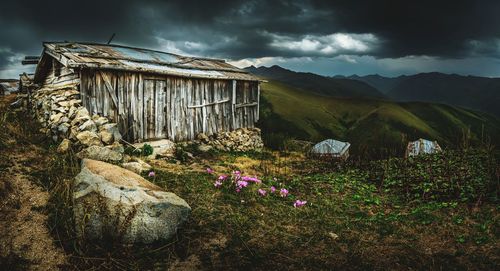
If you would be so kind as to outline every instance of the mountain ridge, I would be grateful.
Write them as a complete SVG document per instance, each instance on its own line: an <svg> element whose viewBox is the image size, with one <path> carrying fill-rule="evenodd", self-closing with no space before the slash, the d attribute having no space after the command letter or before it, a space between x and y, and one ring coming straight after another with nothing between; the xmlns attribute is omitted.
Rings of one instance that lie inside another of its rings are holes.
<svg viewBox="0 0 500 271"><path fill-rule="evenodd" d="M312 73L297 72L283 68L277 65L269 67L257 67L251 66L244 69L261 77L284 83L292 87L331 97L369 98L376 99L384 99L398 101L431 102L459 106L488 113L500 117L500 78L483 77L470 75L449 74L438 72L429 72L410 75L403 75L395 77L387 77L377 74L363 76L355 75L346 76L338 75L328 77ZM354 82L361 82L364 84L358 84Z"/></svg>

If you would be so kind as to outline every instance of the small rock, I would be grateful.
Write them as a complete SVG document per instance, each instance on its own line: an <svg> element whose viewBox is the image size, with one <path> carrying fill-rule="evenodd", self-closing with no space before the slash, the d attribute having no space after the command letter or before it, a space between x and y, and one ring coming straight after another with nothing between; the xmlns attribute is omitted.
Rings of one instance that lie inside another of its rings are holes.
<svg viewBox="0 0 500 271"><path fill-rule="evenodd" d="M68 151L71 145L71 141L67 139L63 139L61 143L59 145L57 149L57 152L60 153L64 153Z"/></svg>
<svg viewBox="0 0 500 271"><path fill-rule="evenodd" d="M203 133L199 133L196 138L200 141L204 143L208 143L209 141L209 139L207 135Z"/></svg>
<svg viewBox="0 0 500 271"><path fill-rule="evenodd" d="M63 117L63 114L62 113L58 113L54 115L51 115L50 120L52 123L56 123L60 121L59 120Z"/></svg>
<svg viewBox="0 0 500 271"><path fill-rule="evenodd" d="M123 167L134 172L138 174L142 173L143 171L147 171L151 169L152 167L148 164L142 161L142 160L138 160L140 161L134 162L123 163L122 166Z"/></svg>
<svg viewBox="0 0 500 271"><path fill-rule="evenodd" d="M207 152L211 150L212 150L212 146L205 144L200 144L202 145L198 145L198 147L197 147L199 151L203 152Z"/></svg>
<svg viewBox="0 0 500 271"><path fill-rule="evenodd" d="M118 129L118 127L116 123L109 123L101 126L99 130L101 132L99 132L101 136L104 136L103 142L107 144L111 144L112 142L121 140L121 135Z"/></svg>
<svg viewBox="0 0 500 271"><path fill-rule="evenodd" d="M80 143L86 146L102 146L102 143L99 137L95 132L87 131L83 131L76 135L76 137Z"/></svg>
<svg viewBox="0 0 500 271"><path fill-rule="evenodd" d="M61 123L57 128L57 131L62 135L67 136L68 132L69 128L70 130L70 125L67 123L63 123L65 122Z"/></svg>
<svg viewBox="0 0 500 271"><path fill-rule="evenodd" d="M62 107L68 107L70 106L70 102L68 101L59 101L57 104Z"/></svg>
<svg viewBox="0 0 500 271"><path fill-rule="evenodd" d="M118 162L122 160L123 156L122 154L109 148L93 145L83 150L77 154L77 157L84 159L84 158L102 161L107 162Z"/></svg>
<svg viewBox="0 0 500 271"><path fill-rule="evenodd" d="M99 116L96 118L92 118L95 123L96 124L98 128L105 124L109 122L109 120L108 119L104 117L99 117Z"/></svg>
<svg viewBox="0 0 500 271"><path fill-rule="evenodd" d="M107 130L101 130L99 133L99 135L101 139L102 142L107 145L112 144L114 140L113 135L112 133Z"/></svg>
<svg viewBox="0 0 500 271"><path fill-rule="evenodd" d="M118 142L115 142L112 144L105 147L108 148L114 151L122 154L124 153L124 149L123 145Z"/></svg>
<svg viewBox="0 0 500 271"><path fill-rule="evenodd" d="M97 130L96 124L91 120L89 119L81 125L79 126L79 130L82 131L89 131L96 132Z"/></svg>

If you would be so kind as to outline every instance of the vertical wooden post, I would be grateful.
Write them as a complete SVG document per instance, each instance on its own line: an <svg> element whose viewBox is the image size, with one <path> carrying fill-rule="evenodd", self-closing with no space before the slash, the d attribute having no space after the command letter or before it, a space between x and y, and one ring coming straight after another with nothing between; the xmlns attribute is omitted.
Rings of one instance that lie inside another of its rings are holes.
<svg viewBox="0 0 500 271"><path fill-rule="evenodd" d="M260 102L260 82L257 82L257 114L256 112L257 116L257 117L255 121L258 121L259 120L259 116Z"/></svg>
<svg viewBox="0 0 500 271"><path fill-rule="evenodd" d="M236 80L232 80L232 128L233 130L236 129Z"/></svg>

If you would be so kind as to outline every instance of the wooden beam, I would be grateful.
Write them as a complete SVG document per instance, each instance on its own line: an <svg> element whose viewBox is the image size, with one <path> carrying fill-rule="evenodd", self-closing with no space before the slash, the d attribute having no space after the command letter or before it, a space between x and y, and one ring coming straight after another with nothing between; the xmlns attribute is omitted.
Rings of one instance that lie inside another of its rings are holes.
<svg viewBox="0 0 500 271"><path fill-rule="evenodd" d="M256 121L258 121L260 116L259 114L260 106L260 90L261 92L260 86L260 82L257 82L257 116Z"/></svg>
<svg viewBox="0 0 500 271"><path fill-rule="evenodd" d="M230 99L224 99L226 100L222 100L210 103L203 104L197 105L188 106L188 108L198 108L206 106L214 105L216 104L225 103L231 101Z"/></svg>
<svg viewBox="0 0 500 271"><path fill-rule="evenodd" d="M99 73L103 80L105 84L105 87L110 95L116 108L119 109L118 100L115 93L114 94L114 90L112 86L110 78L104 73L101 71L99 71Z"/></svg>
<svg viewBox="0 0 500 271"><path fill-rule="evenodd" d="M232 129L236 129L236 109L236 80L232 80Z"/></svg>
<svg viewBox="0 0 500 271"><path fill-rule="evenodd" d="M254 106L258 106L258 102L252 102L254 103L239 104L238 104L234 107L238 108L247 107Z"/></svg>

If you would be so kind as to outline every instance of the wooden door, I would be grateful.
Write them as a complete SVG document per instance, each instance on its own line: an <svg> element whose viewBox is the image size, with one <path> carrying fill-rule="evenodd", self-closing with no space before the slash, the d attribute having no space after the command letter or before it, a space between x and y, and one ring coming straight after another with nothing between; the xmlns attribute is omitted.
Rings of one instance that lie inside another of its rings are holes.
<svg viewBox="0 0 500 271"><path fill-rule="evenodd" d="M164 138L166 133L165 120L166 119L165 112L165 101L166 83L164 80L146 79L145 78L144 83L143 99L144 135L145 139L151 139Z"/></svg>

